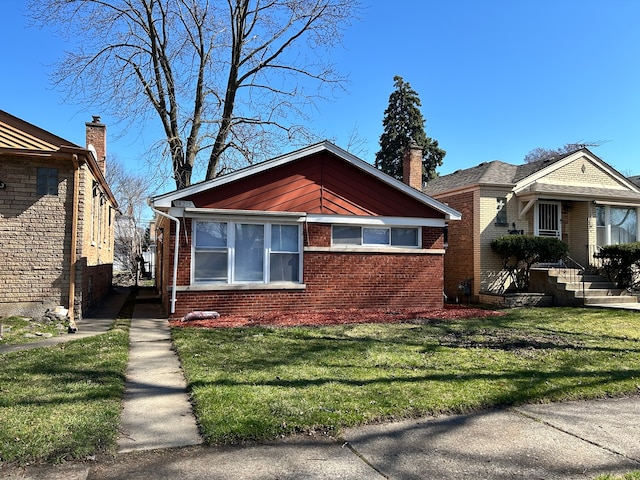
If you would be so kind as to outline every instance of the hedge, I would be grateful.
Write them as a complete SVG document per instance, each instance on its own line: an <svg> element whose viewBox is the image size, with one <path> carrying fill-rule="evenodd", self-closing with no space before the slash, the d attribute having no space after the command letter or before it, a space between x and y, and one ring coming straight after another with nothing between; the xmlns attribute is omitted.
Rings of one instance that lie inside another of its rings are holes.
<svg viewBox="0 0 640 480"><path fill-rule="evenodd" d="M557 238L541 237L530 235L506 235L493 240L490 245L493 251L501 257L504 268L510 275L517 291L527 291L529 286L530 270L535 263L552 263L557 262L568 255L568 245Z"/></svg>
<svg viewBox="0 0 640 480"><path fill-rule="evenodd" d="M640 242L635 242L626 244L602 246L599 251L593 256L602 260L602 267L609 281L615 282L619 288L625 288L634 287L634 273L640 269Z"/></svg>

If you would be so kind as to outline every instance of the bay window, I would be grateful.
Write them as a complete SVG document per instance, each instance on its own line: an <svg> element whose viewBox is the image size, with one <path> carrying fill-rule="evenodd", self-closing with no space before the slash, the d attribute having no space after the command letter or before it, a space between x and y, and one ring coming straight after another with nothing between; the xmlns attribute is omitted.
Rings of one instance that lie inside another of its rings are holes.
<svg viewBox="0 0 640 480"><path fill-rule="evenodd" d="M193 253L193 282L198 284L211 283L255 283L300 282L300 230L297 224L246 223L238 222L217 222L196 220L194 224Z"/></svg>
<svg viewBox="0 0 640 480"><path fill-rule="evenodd" d="M614 245L635 242L637 239L637 231L638 227L637 218L637 211L635 207L600 205L596 205L596 224L597 246L610 245Z"/></svg>

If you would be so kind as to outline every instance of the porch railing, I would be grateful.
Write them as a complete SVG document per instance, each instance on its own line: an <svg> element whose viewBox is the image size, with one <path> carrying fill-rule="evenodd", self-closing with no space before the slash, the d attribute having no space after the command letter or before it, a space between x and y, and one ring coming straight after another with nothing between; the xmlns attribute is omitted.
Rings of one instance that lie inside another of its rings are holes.
<svg viewBox="0 0 640 480"><path fill-rule="evenodd" d="M581 284L582 288L582 294L584 299L585 291L585 278L586 268L578 262L568 255L561 260L561 264L558 268L562 273L563 277L571 283L577 284Z"/></svg>
<svg viewBox="0 0 640 480"><path fill-rule="evenodd" d="M602 266L602 260L595 255L600 251L600 247L595 245L586 245L587 253L587 257L590 269L593 270L599 270Z"/></svg>

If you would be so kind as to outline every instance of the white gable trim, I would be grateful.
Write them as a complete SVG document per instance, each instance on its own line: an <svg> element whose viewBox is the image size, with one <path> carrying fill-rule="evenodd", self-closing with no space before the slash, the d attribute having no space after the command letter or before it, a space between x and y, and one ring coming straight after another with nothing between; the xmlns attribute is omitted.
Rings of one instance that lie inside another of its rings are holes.
<svg viewBox="0 0 640 480"><path fill-rule="evenodd" d="M583 150L579 150L570 155L565 158L554 163L524 178L514 186L513 191L517 194L525 189L540 179L582 157L586 157L589 161L604 171L604 172L629 189L635 192L640 192L639 188L618 172L588 151Z"/></svg>
<svg viewBox="0 0 640 480"><path fill-rule="evenodd" d="M427 227L438 227L443 228L447 225L445 219L425 218L395 217L373 216L363 216L333 215L309 214L306 218L307 223L312 223L340 224L349 225L372 226L395 226L418 227L422 226Z"/></svg>
<svg viewBox="0 0 640 480"><path fill-rule="evenodd" d="M234 172L211 180L199 183L183 189L152 197L151 202L155 208L171 208L173 202L243 178L248 177L322 151L327 151L336 155L345 161L426 205L444 214L448 220L461 220L461 214L452 208L384 173L368 163L328 141L324 141L252 166Z"/></svg>

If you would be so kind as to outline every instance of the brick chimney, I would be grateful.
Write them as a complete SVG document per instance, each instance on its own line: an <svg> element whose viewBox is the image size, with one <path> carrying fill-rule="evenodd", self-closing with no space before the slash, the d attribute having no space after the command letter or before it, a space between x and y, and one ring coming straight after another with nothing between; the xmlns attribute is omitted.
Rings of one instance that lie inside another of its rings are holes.
<svg viewBox="0 0 640 480"><path fill-rule="evenodd" d="M422 190L422 148L418 146L416 142L412 140L408 148L405 152L403 158L403 182L408 185L418 190Z"/></svg>
<svg viewBox="0 0 640 480"><path fill-rule="evenodd" d="M96 160L103 174L105 174L106 168L106 125L101 123L101 117L94 115L91 122L86 122L86 148L89 150L95 149L96 156Z"/></svg>

